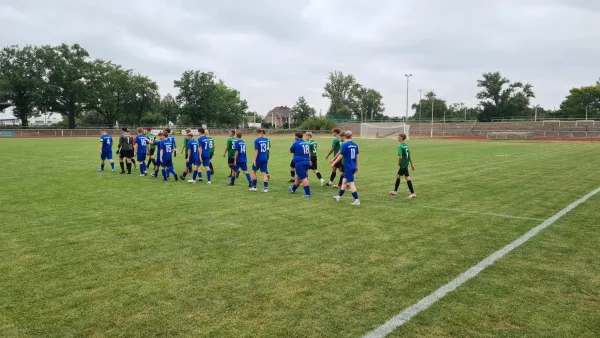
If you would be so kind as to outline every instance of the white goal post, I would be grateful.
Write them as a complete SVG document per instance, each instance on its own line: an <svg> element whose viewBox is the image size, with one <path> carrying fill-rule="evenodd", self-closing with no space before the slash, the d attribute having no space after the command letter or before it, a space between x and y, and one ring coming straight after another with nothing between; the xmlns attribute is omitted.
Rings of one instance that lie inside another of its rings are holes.
<svg viewBox="0 0 600 338"><path fill-rule="evenodd" d="M360 134L361 138L372 139L396 139L398 135L403 133L407 135L408 139L410 126L402 122L374 122L372 123L361 123L361 127Z"/></svg>

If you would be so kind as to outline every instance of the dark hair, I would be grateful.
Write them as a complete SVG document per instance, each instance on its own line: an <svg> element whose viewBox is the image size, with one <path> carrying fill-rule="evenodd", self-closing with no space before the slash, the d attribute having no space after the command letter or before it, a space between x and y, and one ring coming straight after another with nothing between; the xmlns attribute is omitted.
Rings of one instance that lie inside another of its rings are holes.
<svg viewBox="0 0 600 338"><path fill-rule="evenodd" d="M302 139L304 135L302 132L296 132L295 135L297 138Z"/></svg>
<svg viewBox="0 0 600 338"><path fill-rule="evenodd" d="M204 134L205 133L205 129L202 127L201 126L198 130L198 131L200 134Z"/></svg>
<svg viewBox="0 0 600 338"><path fill-rule="evenodd" d="M242 136L242 132L237 132L236 136L237 138L241 138Z"/></svg>
<svg viewBox="0 0 600 338"><path fill-rule="evenodd" d="M186 137L187 136L188 137L192 137L193 139L193 134L191 133L187 133Z"/></svg>
<svg viewBox="0 0 600 338"><path fill-rule="evenodd" d="M256 132L260 134L265 134L265 133L264 129L260 129L259 127Z"/></svg>
<svg viewBox="0 0 600 338"><path fill-rule="evenodd" d="M232 135L235 135L236 133L236 131L232 129L233 130L231 130L228 132Z"/></svg>
<svg viewBox="0 0 600 338"><path fill-rule="evenodd" d="M407 134L402 133L398 135L400 136L399 137L403 140L405 140L407 136L405 135Z"/></svg>
<svg viewBox="0 0 600 338"><path fill-rule="evenodd" d="M169 128L167 128L165 129L166 133L171 133L171 129Z"/></svg>
<svg viewBox="0 0 600 338"><path fill-rule="evenodd" d="M340 134L340 129L338 128L334 128L333 131L333 133Z"/></svg>

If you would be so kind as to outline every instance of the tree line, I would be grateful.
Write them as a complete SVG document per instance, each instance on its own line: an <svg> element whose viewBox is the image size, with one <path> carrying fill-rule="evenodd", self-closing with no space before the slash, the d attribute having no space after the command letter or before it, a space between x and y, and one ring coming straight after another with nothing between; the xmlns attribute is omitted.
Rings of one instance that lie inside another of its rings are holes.
<svg viewBox="0 0 600 338"><path fill-rule="evenodd" d="M88 52L78 44L69 45L62 44L57 46L30 46L20 47L16 45L3 48L0 54L0 102L8 102L14 105L13 115L20 120L22 126L27 127L29 118L45 113L58 113L62 115L68 127L73 128L77 125L101 125L112 127L118 122L124 125L157 125L170 122L190 125L235 126L243 121L248 108L247 102L241 99L239 91L226 85L224 81L217 79L213 73L194 70L185 71L179 79L174 81L174 87L180 91L174 98L170 93L161 98L158 85L147 76L109 61L91 58Z"/></svg>

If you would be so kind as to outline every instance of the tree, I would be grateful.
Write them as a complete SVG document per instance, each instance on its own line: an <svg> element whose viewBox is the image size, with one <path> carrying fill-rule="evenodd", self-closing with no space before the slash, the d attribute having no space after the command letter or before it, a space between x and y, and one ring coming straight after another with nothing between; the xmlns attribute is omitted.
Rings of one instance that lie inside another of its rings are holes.
<svg viewBox="0 0 600 338"><path fill-rule="evenodd" d="M158 85L147 77L139 74L135 74L130 77L129 90L130 90L129 95L128 110L134 113L134 119L131 124L142 124L142 117L158 105L160 101L160 97Z"/></svg>
<svg viewBox="0 0 600 338"><path fill-rule="evenodd" d="M587 116L599 117L600 105L600 84L592 86L588 86L577 88L571 88L570 93L560 105L561 112L567 117L584 117L587 109Z"/></svg>
<svg viewBox="0 0 600 338"><path fill-rule="evenodd" d="M180 108L176 100L170 95L172 94L168 94L162 98L159 105L159 112L161 116L160 122L172 122L177 121L178 117L180 113Z"/></svg>
<svg viewBox="0 0 600 338"><path fill-rule="evenodd" d="M17 45L3 48L0 54L0 101L7 101L14 105L13 115L20 119L22 127L27 127L29 118L37 115L44 111L43 96L45 81L44 82L45 72L44 65L42 61L42 50L32 46L27 46L20 48Z"/></svg>
<svg viewBox="0 0 600 338"><path fill-rule="evenodd" d="M376 90L369 88L361 87L357 92L357 96L359 104L359 112L357 116L360 118L381 119L384 117L383 112L385 111L385 107L382 101L382 95Z"/></svg>
<svg viewBox="0 0 600 338"><path fill-rule="evenodd" d="M491 121L492 117L515 116L520 116L526 113L530 103L530 99L535 97L532 85L519 82L512 83L498 72L492 73L483 73L483 79L479 80L477 86L483 90L476 94L484 111L478 117L480 121Z"/></svg>
<svg viewBox="0 0 600 338"><path fill-rule="evenodd" d="M324 92L322 96L330 99L331 103L328 111L328 115L350 115L359 113L357 98L358 91L360 90L360 86L352 74L346 75L339 71L334 71L329 74L328 81L324 87Z"/></svg>
<svg viewBox="0 0 600 338"><path fill-rule="evenodd" d="M43 57L42 61L47 72L47 82L45 86L44 98L46 110L59 113L68 120L68 128L75 128L75 121L80 115L87 99L87 79L90 68L87 60L89 56L87 51L77 44L70 46L66 44L62 44L54 47L46 46L41 47Z"/></svg>
<svg viewBox="0 0 600 338"><path fill-rule="evenodd" d="M118 119L126 119L132 91L131 85L132 71L123 68L110 62L100 60L96 60L90 64L89 87L89 94L85 109L94 111L100 115L105 124L111 127L116 123Z"/></svg>
<svg viewBox="0 0 600 338"><path fill-rule="evenodd" d="M433 111L434 119L443 119L444 115L444 112L448 110L447 104L445 100L439 99L436 94L432 91L426 93L424 97L417 103L412 104L411 108L417 112L413 117L413 119L420 119L427 120L431 118L432 110L432 103L433 105ZM422 111L422 116L418 113Z"/></svg>
<svg viewBox="0 0 600 338"><path fill-rule="evenodd" d="M217 86L213 72L185 71L182 75L181 80L174 80L174 87L180 90L176 100L180 108L180 114L186 123L194 125L200 125L204 122L208 123L216 107L214 100Z"/></svg>
<svg viewBox="0 0 600 338"><path fill-rule="evenodd" d="M228 87L221 79L217 85L213 101L215 104L215 109L216 115L212 125L223 127L230 127L238 125L244 121L244 117L247 113L248 107L247 101L240 98L240 92L233 88Z"/></svg>
<svg viewBox="0 0 600 338"><path fill-rule="evenodd" d="M308 105L308 104L304 97L300 96L297 102L292 108L292 118L295 125L301 125L304 121L308 119L316 116L316 109Z"/></svg>

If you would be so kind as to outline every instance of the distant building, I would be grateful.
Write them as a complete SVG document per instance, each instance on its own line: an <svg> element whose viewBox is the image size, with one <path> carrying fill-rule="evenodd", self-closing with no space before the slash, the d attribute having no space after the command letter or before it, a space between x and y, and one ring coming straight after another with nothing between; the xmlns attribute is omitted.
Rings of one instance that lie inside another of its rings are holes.
<svg viewBox="0 0 600 338"><path fill-rule="evenodd" d="M287 125L293 124L292 111L290 107L284 106L275 107L275 108L268 112L264 119L265 123L273 124L276 127L283 127L284 124L289 124Z"/></svg>
<svg viewBox="0 0 600 338"><path fill-rule="evenodd" d="M5 103L0 103L0 126L17 126L21 125L21 120L13 115L13 108L11 104ZM43 114L39 116L29 118L28 121L29 126L49 126L54 125L62 121L62 115L55 113L53 114L49 113L47 114Z"/></svg>

